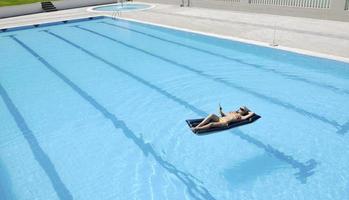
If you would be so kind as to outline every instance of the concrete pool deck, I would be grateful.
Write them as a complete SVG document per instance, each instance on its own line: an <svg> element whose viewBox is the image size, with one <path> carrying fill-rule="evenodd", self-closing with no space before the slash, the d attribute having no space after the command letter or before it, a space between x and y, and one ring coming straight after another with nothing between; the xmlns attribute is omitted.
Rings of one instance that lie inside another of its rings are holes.
<svg viewBox="0 0 349 200"><path fill-rule="evenodd" d="M273 42L280 45L272 48L284 49L317 56L330 58L349 62L349 22L344 22L306 18L242 12L189 7L182 8L177 5L156 4L154 8L146 10L121 13L120 17L122 18L158 24L166 26L175 27L186 30L189 29L195 32L201 32L216 36L254 43L261 45L268 46ZM113 13L105 12L91 12L86 10L90 7L79 8L48 13L43 13L0 19L0 29L28 25L97 16L111 16Z"/></svg>

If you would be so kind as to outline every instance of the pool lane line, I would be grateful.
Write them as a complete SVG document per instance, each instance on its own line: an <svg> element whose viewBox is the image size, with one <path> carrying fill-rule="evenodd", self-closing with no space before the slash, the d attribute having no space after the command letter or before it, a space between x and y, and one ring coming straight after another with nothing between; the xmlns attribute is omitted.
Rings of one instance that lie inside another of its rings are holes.
<svg viewBox="0 0 349 200"><path fill-rule="evenodd" d="M261 93L259 93L246 87L240 86L231 82L225 80L221 78L217 78L189 66L167 58L161 56L140 48L134 46L113 38L108 36L86 28L80 27L82 26L72 26L72 27L88 32L117 43L124 46L129 48L143 53L181 68L194 73L200 76L218 83L220 83L226 86L249 94L261 99L265 100L274 104L296 112L303 115L308 116L333 126L337 129L337 134L339 129L341 129L341 125L334 120L330 120L326 118L315 113L310 112L286 102L284 102L276 98L267 96Z"/></svg>
<svg viewBox="0 0 349 200"><path fill-rule="evenodd" d="M209 114L204 111L177 97L163 89L126 70L115 64L89 51L67 39L52 32L47 30L43 31L47 33L56 38L65 42L92 57L100 61L115 70L131 78L152 89L166 97L183 106L188 109L201 116L206 116ZM267 145L256 139L244 133L238 129L234 129L236 130L229 131L233 134L238 136L249 143L253 144L258 147L269 153L276 158L291 165L294 168L300 170L295 174L297 179L304 183L306 182L307 178L315 172L311 171L317 166L317 162L313 159L311 159L304 163L298 161L291 156L279 151L270 145Z"/></svg>
<svg viewBox="0 0 349 200"><path fill-rule="evenodd" d="M178 178L187 188L188 193L195 199L215 200L215 199L204 186L196 184L198 183L196 182L203 183L192 175L184 172L178 169L172 164L165 160L159 155L155 151L151 144L144 142L143 138L138 136L129 128L125 122L119 119L112 113L89 94L72 81L62 73L55 68L47 61L27 45L15 36L10 36L11 38L29 52L32 56L36 58L51 72L70 87L74 91L97 110L106 118L110 120L116 129L121 129L125 137L133 141L136 146L142 151L145 156L152 155L156 162L160 164L164 169Z"/></svg>
<svg viewBox="0 0 349 200"><path fill-rule="evenodd" d="M295 75L291 75L286 73L284 73L275 69L266 68L265 66L256 64L249 63L239 59L224 55L207 50L195 47L195 46L184 44L183 43L170 40L151 34L147 33L134 29L103 21L97 23L103 24L133 32L152 38L165 42L173 44L197 51L214 56L227 60L239 63L265 72L272 73L276 74L288 79L302 82L308 84L312 85L329 90L336 93L349 95L349 91L345 89L341 89L334 86L311 80Z"/></svg>
<svg viewBox="0 0 349 200"><path fill-rule="evenodd" d="M28 144L33 154L35 159L43 170L49 179L53 188L57 195L59 199L64 200L72 200L73 198L71 193L65 185L57 172L53 163L48 156L41 147L35 136L32 131L27 124L24 118L17 108L5 89L0 82L0 94L8 110L11 114L14 119L17 126L19 128ZM22 166L25 167L27 166Z"/></svg>

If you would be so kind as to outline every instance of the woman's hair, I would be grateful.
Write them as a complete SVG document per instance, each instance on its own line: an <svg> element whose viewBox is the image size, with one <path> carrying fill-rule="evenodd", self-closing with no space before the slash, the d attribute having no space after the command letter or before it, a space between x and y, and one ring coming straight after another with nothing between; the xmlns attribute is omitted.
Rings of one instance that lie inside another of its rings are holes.
<svg viewBox="0 0 349 200"><path fill-rule="evenodd" d="M243 115L247 115L249 111L250 113L250 110L245 106L241 106L243 107L240 107L241 112L242 110L241 114Z"/></svg>

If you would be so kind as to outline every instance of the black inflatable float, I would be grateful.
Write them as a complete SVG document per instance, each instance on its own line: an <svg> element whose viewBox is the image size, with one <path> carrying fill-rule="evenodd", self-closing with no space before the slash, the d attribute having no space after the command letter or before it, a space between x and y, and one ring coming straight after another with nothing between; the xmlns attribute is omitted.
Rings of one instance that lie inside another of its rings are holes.
<svg viewBox="0 0 349 200"><path fill-rule="evenodd" d="M233 122L229 124L225 127L213 128L205 130L194 131L192 132L199 135L203 134L206 134L212 132L220 131L233 128L236 127L251 123L262 117L254 113L254 115L247 119L242 121L237 122ZM190 119L186 120L187 124L188 124L189 128L191 128L195 127L205 119L203 118L199 118L201 119Z"/></svg>

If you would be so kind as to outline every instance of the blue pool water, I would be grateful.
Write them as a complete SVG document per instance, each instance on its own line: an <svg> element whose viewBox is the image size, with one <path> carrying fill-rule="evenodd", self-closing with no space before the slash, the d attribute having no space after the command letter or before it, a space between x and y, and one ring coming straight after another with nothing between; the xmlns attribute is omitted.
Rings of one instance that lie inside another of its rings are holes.
<svg viewBox="0 0 349 200"><path fill-rule="evenodd" d="M100 11L127 11L138 10L150 8L151 6L147 4L128 3L123 3L125 4L119 4L104 6L100 6L93 9L93 10Z"/></svg>
<svg viewBox="0 0 349 200"><path fill-rule="evenodd" d="M279 200L320 199L343 200L349 198L349 64L341 62L313 57L247 44L132 22L101 18L93 20L5 32L0 35L0 199L182 199L238 199ZM235 109L244 104L263 117L257 121L238 128L204 136L194 135L188 128L184 119L198 118L217 111L218 103L226 110Z"/></svg>

